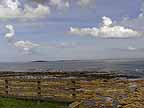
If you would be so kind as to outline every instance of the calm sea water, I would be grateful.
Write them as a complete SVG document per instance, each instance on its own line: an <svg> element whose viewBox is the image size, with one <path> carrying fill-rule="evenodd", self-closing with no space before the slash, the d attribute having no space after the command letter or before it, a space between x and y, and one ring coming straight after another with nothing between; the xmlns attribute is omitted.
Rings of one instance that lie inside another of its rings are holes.
<svg viewBox="0 0 144 108"><path fill-rule="evenodd" d="M142 77L144 77L144 59L128 60L124 60L126 59L120 60L121 59L117 60L87 60L67 61L58 61L40 62L36 62L18 63L0 63L0 71L8 71L25 72L33 72L50 71L58 71L60 70L69 72L67 71L108 71L106 72L113 71L119 73L123 73L131 75L136 75Z"/></svg>

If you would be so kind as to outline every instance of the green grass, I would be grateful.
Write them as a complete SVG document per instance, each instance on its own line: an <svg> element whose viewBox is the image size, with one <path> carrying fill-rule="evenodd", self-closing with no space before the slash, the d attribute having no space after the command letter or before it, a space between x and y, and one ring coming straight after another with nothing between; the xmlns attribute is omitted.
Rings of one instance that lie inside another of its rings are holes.
<svg viewBox="0 0 144 108"><path fill-rule="evenodd" d="M58 103L54 102L42 102L32 101L20 100L9 98L0 98L0 108L67 108L67 104Z"/></svg>

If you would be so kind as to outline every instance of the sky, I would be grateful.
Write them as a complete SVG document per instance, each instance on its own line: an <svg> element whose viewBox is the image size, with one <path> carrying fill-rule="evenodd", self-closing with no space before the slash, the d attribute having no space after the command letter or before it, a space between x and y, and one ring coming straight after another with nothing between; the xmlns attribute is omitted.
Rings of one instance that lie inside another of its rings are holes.
<svg viewBox="0 0 144 108"><path fill-rule="evenodd" d="M95 59L118 58L143 58L144 56L144 5L144 0L1 0L0 3L0 62L7 62L39 60L78 60Z"/></svg>

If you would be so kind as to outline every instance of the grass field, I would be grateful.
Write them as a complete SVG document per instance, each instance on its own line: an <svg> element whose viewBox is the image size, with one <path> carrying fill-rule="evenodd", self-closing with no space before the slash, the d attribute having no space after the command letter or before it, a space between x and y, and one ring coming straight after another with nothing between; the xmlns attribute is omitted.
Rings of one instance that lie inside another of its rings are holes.
<svg viewBox="0 0 144 108"><path fill-rule="evenodd" d="M28 100L30 101L24 100L19 100L11 98L0 98L0 108L67 108L67 104L58 103L54 102L42 102L32 101Z"/></svg>

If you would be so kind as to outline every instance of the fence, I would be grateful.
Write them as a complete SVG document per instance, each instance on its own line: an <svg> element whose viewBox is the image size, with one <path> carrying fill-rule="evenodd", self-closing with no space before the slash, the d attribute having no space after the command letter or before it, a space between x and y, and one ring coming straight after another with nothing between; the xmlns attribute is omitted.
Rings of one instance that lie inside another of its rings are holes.
<svg viewBox="0 0 144 108"><path fill-rule="evenodd" d="M46 99L60 101L69 101L81 100L80 93L82 93L82 91L78 91L81 89L79 82L79 80L83 80L86 76L87 81L89 78L90 80L95 79L99 77L111 77L109 78L114 77L110 74L106 73L102 73L95 75L96 74L91 74L88 72L1 72L0 77L0 94L1 96L10 97L29 98L36 99Z"/></svg>
<svg viewBox="0 0 144 108"><path fill-rule="evenodd" d="M0 80L0 95L6 97L12 97L28 99L48 100L50 100L64 102L71 102L75 100L76 96L76 88L78 88L78 85L76 86L75 80L66 79L54 78L48 78L44 79L39 77L38 78L34 77L32 78L28 78L28 76L23 76L22 78L18 76L11 76L7 77L1 77Z"/></svg>
<svg viewBox="0 0 144 108"><path fill-rule="evenodd" d="M88 73L85 74L81 73L69 73L69 74L61 72L59 73L55 72L49 73L12 73L6 72L8 73L4 73L0 74L0 96L8 97L12 97L25 99L44 100L62 102L76 102L71 105L78 106L82 104L81 102L84 102L84 104L94 104L99 105L107 104L107 102L104 101L108 99L112 100L117 99L126 96L131 93L131 89L135 88L131 85L137 85L137 87L143 87L144 83L144 81L142 80L128 80L114 79L109 79L109 78L113 76L108 75L110 76L106 77L106 74L102 75L101 74L99 75L95 77L94 75L90 75L90 77ZM112 106L111 100L110 102L108 102L108 106ZM108 79L110 80L108 80L103 78L108 78ZM99 80L98 76L101 78Z"/></svg>

